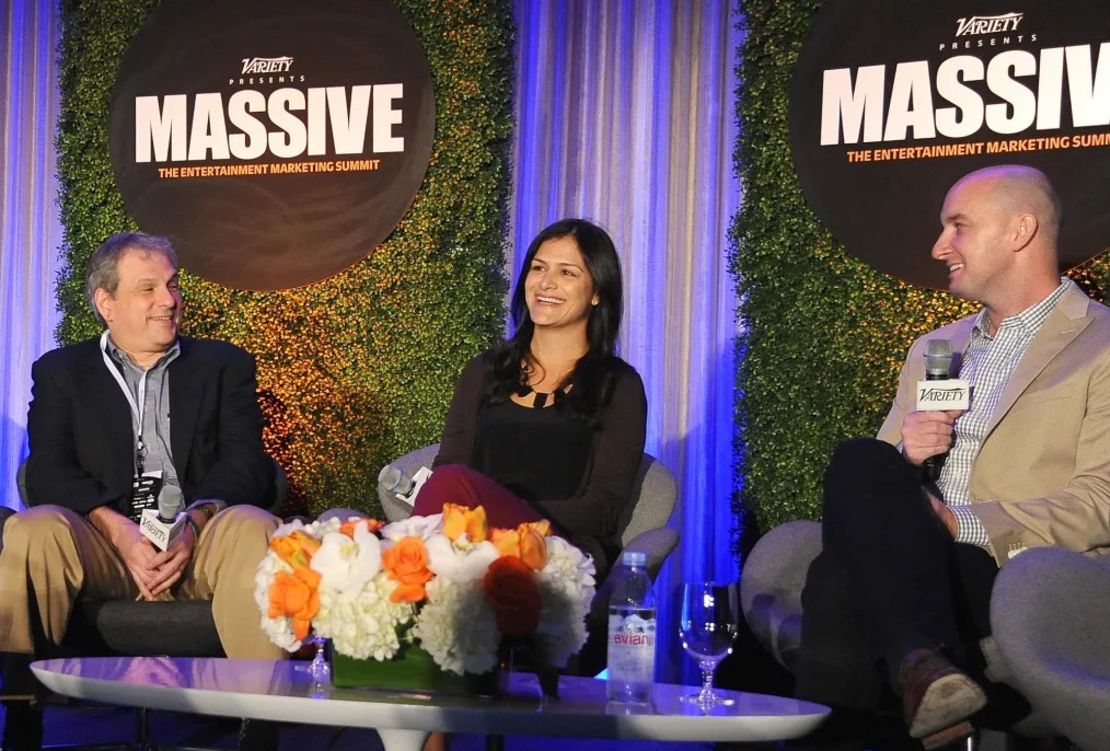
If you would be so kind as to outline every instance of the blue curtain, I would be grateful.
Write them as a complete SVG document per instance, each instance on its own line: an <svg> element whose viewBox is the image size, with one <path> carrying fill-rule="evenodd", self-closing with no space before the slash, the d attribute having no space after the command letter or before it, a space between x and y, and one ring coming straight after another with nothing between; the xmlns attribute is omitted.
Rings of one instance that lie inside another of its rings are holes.
<svg viewBox="0 0 1110 751"><path fill-rule="evenodd" d="M738 134L733 115L736 57L742 35L727 0L647 2L632 0L520 0L515 10L518 33L511 231L514 253L510 276L514 279L530 239L548 223L569 215L592 219L609 230L619 250L624 274L626 307L622 324L621 353L643 376L649 400L648 449L677 477L680 505L671 522L683 539L655 585L660 601L661 679L693 678L693 668L678 646L676 608L682 581L702 578L733 580L737 574L731 543L732 452L736 324L736 301L726 259L728 221L737 208L741 190L730 159Z"/></svg>
<svg viewBox="0 0 1110 751"><path fill-rule="evenodd" d="M0 80L4 89L0 101L0 281L0 505L21 508L15 485L16 470L25 453L27 407L30 395L30 369L34 359L54 346L54 331L58 321L54 292L62 235L56 200L54 133L59 109L56 54L60 31L55 3L30 0L10 0L0 5Z"/></svg>

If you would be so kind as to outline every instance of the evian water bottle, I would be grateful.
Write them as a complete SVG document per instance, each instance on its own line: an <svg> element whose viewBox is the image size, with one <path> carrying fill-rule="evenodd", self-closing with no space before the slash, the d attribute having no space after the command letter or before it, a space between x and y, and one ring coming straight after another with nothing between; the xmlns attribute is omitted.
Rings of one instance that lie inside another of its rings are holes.
<svg viewBox="0 0 1110 751"><path fill-rule="evenodd" d="M656 603L652 585L645 568L646 556L643 552L626 551L611 575L613 579L609 605L608 628L608 699L612 702L635 704L652 704L654 675L656 628Z"/></svg>

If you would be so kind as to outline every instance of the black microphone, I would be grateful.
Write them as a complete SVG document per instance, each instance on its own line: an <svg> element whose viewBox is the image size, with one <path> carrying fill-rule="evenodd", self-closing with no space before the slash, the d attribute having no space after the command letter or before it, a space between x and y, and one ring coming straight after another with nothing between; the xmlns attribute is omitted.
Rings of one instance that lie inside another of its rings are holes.
<svg viewBox="0 0 1110 751"><path fill-rule="evenodd" d="M926 344L925 357L925 381L944 381L949 380L953 356L951 341L946 339L931 339ZM940 475L943 464L948 455L948 451L932 456L924 460L923 467L928 480L936 482Z"/></svg>

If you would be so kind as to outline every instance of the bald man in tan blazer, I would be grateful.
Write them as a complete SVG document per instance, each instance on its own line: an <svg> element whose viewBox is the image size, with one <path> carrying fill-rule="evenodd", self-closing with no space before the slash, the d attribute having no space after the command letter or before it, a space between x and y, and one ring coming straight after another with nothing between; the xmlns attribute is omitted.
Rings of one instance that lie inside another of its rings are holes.
<svg viewBox="0 0 1110 751"><path fill-rule="evenodd" d="M837 447L824 479L823 550L810 568L803 597L803 634L796 672L798 696L833 705L835 718L854 717L880 708L884 683L900 697L907 732L931 750L972 734L972 716L1004 710L1003 691L986 680L977 641L990 632L988 600L999 567L1028 547L1054 545L1099 556L1110 549L1110 309L1089 299L1073 282L1059 278L1056 247L1061 211L1056 193L1044 173L1023 165L1004 165L975 171L955 182L940 211L942 229L931 255L947 266L951 293L982 304L981 312L933 332L913 344L900 375L897 395L877 439L854 439ZM927 341L948 339L956 356L952 370L971 384L970 409L963 411L916 411L916 385L924 376ZM945 457L939 471L930 472L930 457Z"/></svg>
<svg viewBox="0 0 1110 751"><path fill-rule="evenodd" d="M1028 547L1057 546L1094 555L1110 555L1110 309L1089 299L1079 288L1072 285L1064 292L1012 374L992 414L970 474L970 509L985 526L992 554L1000 566ZM966 317L915 341L900 374L897 396L877 437L899 446L906 414L914 409L917 382L924 379L924 351L927 340L939 338L951 340L954 352L966 351L976 316Z"/></svg>

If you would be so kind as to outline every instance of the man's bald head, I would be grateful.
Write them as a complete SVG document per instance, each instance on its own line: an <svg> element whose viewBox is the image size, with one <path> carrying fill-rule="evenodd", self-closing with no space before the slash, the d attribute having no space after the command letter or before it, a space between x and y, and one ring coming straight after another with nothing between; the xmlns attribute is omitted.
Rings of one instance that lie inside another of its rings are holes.
<svg viewBox="0 0 1110 751"><path fill-rule="evenodd" d="M991 198L996 201L999 208L1015 214L1028 213L1036 217L1039 230L1043 235L1042 239L1054 252L1062 219L1062 209L1060 200L1050 180L1042 171L1028 165L1008 164L979 169L967 174L956 183L953 188L972 182L983 183L989 186Z"/></svg>
<svg viewBox="0 0 1110 751"><path fill-rule="evenodd" d="M1022 165L1001 165L974 171L957 181L948 192L941 210L942 231L933 249L932 256L947 266L949 273L949 290L961 298L982 302L991 312L991 320L997 322L1026 308L1045 297L1059 285L1057 242L1060 220L1059 201L1049 179L1040 170Z"/></svg>

